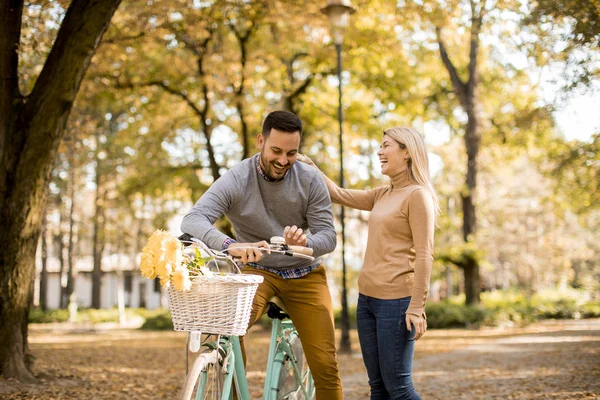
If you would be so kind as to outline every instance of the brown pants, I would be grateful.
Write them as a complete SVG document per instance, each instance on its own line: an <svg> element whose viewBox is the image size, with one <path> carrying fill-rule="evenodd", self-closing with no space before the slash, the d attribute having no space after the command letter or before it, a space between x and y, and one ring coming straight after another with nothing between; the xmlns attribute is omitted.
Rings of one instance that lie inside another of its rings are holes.
<svg viewBox="0 0 600 400"><path fill-rule="evenodd" d="M244 267L243 273L259 275L264 276L264 281L259 286L253 304L249 326L253 325L266 311L268 301L274 296L279 297L283 302L297 330L302 343L306 358L314 379L317 400L343 400L341 381L339 377L335 345L334 326L331 297L327 284L325 268L321 266L302 278L292 279L284 279L275 274L250 267ZM243 352L245 357L243 338L240 338Z"/></svg>

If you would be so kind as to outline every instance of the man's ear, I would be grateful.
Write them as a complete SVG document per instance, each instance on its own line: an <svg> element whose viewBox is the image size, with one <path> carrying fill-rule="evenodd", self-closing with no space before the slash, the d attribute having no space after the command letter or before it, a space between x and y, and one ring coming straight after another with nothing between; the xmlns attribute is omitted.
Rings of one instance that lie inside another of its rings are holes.
<svg viewBox="0 0 600 400"><path fill-rule="evenodd" d="M257 136L257 146L259 150L262 150L264 145L264 138L261 132Z"/></svg>

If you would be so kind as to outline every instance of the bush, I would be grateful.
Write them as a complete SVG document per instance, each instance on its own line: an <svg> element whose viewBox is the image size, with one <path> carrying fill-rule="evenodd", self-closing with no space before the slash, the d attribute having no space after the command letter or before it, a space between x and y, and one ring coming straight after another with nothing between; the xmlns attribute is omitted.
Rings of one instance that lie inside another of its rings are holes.
<svg viewBox="0 0 600 400"><path fill-rule="evenodd" d="M31 308L29 313L29 317L28 319L29 323L45 323L66 322L69 318L69 314L68 310L64 309L50 310L44 311L39 308Z"/></svg>
<svg viewBox="0 0 600 400"><path fill-rule="evenodd" d="M437 303L430 303L426 306L427 322L428 327L433 329L456 328L477 328L490 318L489 311L480 306L467 306L460 304L456 304L450 301L445 301Z"/></svg>
<svg viewBox="0 0 600 400"><path fill-rule="evenodd" d="M105 309L93 309L81 308L78 309L75 322L79 322L90 323L119 322L119 313L117 308ZM67 322L69 319L69 313L67 309L62 309L42 311L40 308L31 308L29 316L29 323L56 323ZM128 308L125 311L127 319L131 319L140 316L144 318L153 317L159 314L168 312L163 309L153 310Z"/></svg>
<svg viewBox="0 0 600 400"><path fill-rule="evenodd" d="M145 321L139 329L146 330L173 330L173 325L170 312L164 309L159 309L155 310L148 310L144 313Z"/></svg>
<svg viewBox="0 0 600 400"><path fill-rule="evenodd" d="M112 322L119 322L119 316L118 309L91 309L81 308L77 310L75 322L87 322L91 323ZM29 316L29 323L42 323L65 322L69 321L69 311L65 309L50 310L44 311L38 308L31 308ZM127 313L131 315L131 310Z"/></svg>
<svg viewBox="0 0 600 400"><path fill-rule="evenodd" d="M475 327L480 325L493 326L508 324L525 325L543 319L593 318L600 317L600 301L590 302L588 293L572 289L554 289L541 291L529 297L523 293L514 291L496 291L482 293L480 306L464 306L464 296L460 296L438 303L431 303L427 304L428 326L432 328Z"/></svg>
<svg viewBox="0 0 600 400"><path fill-rule="evenodd" d="M535 307L535 314L538 319L567 319L575 317L579 311L576 302L572 299L560 299L555 302L544 300L537 301Z"/></svg>
<svg viewBox="0 0 600 400"><path fill-rule="evenodd" d="M350 326L351 329L356 329L356 307L350 307L349 306L348 311ZM341 326L341 320L342 312L341 308L334 311L334 318L335 326L338 328L342 327Z"/></svg>
<svg viewBox="0 0 600 400"><path fill-rule="evenodd" d="M589 302L585 304L581 307L581 313L580 317L583 318L600 318L600 301L596 301L594 302Z"/></svg>

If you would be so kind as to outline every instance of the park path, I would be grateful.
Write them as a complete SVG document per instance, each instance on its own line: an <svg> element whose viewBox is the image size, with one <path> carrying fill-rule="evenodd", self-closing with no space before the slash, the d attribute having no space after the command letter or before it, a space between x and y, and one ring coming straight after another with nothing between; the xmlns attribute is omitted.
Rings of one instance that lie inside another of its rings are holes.
<svg viewBox="0 0 600 400"><path fill-rule="evenodd" d="M459 400L498 399L600 399L600 320L583 320L579 321L546 321L523 329L467 331L463 330L446 330L430 331L417 344L413 376L415 385L423 399L455 399ZM346 400L368 399L367 378L364 371L343 376Z"/></svg>
<svg viewBox="0 0 600 400"><path fill-rule="evenodd" d="M415 385L424 400L575 399L600 399L600 319L575 321L548 321L521 328L466 330L430 330L417 344L414 366ZM185 338L185 334L174 332L149 332L136 330L92 329L74 329L67 327L32 326L30 332L30 347L36 359L35 370L42 385L23 385L16 382L0 379L0 398L9 400L24 399L48 400L83 399L129 400L134 399L176 399L184 371L182 360ZM366 374L357 343L356 332L352 331L351 336L354 353L339 356L340 370L344 386L344 400L367 400L369 396ZM268 331L254 329L247 337L249 352L248 374L253 400L261 397L269 335Z"/></svg>

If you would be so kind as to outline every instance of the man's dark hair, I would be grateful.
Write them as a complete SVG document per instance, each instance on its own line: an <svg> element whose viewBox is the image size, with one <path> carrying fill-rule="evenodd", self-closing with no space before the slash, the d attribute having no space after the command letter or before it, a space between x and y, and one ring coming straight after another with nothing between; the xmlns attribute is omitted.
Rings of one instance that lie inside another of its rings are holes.
<svg viewBox="0 0 600 400"><path fill-rule="evenodd" d="M302 123L300 119L293 113L288 111L281 110L279 111L274 111L268 114L264 121L262 130L262 134L264 138L268 137L271 131L271 129L275 129L281 131L293 133L294 132L299 132L302 136Z"/></svg>

